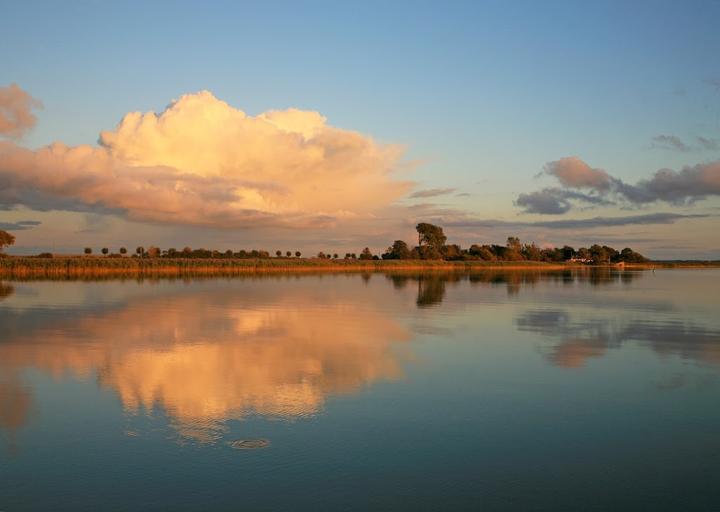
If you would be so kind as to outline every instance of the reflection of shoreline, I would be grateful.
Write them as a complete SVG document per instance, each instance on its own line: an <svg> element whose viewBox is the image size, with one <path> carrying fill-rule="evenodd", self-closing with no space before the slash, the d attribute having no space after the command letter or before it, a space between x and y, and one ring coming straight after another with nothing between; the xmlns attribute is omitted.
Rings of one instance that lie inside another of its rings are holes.
<svg viewBox="0 0 720 512"><path fill-rule="evenodd" d="M175 295L136 298L111 310L82 311L73 318L60 315L28 332L10 325L8 332L15 333L0 342L0 376L11 375L26 367L37 368L59 379L69 372L82 379L96 375L100 385L116 392L128 414L136 414L162 406L181 436L209 442L217 438L224 422L254 414L285 419L314 415L321 410L328 395L354 392L379 380L397 379L402 375L397 344L410 339L410 332L382 310L357 301L335 304L328 298L304 295L304 301L275 286L269 305L259 308L253 291L228 288L191 293L181 288ZM9 315L4 320L28 325L24 319ZM19 410L22 401L7 400L8 407Z"/></svg>
<svg viewBox="0 0 720 512"><path fill-rule="evenodd" d="M584 366L589 358L604 357L610 349L619 348L629 342L637 342L651 349L661 356L674 356L699 362L720 365L720 330L709 329L690 322L673 319L660 319L652 321L624 320L617 316L587 320L575 320L566 310L529 310L515 319L517 330L534 333L556 340L546 358L553 364L567 368L576 368Z"/></svg>
<svg viewBox="0 0 720 512"><path fill-rule="evenodd" d="M595 286L614 284L619 282L628 284L634 280L642 277L642 273L630 271L620 271L610 268L593 267L582 269L567 270L556 272L498 271L489 271L466 273L384 273L385 277L392 282L394 288L402 289L412 282L417 283L418 288L416 304L421 308L433 306L442 303L445 295L447 284L454 285L467 280L471 285L485 284L496 285L506 285L508 295L517 295L523 286L532 286L542 282L561 283L567 285L578 283L585 283Z"/></svg>

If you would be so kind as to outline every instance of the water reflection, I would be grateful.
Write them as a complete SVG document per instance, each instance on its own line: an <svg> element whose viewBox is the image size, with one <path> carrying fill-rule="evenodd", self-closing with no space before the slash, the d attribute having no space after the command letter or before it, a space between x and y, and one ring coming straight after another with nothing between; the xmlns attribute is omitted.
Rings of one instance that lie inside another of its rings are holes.
<svg viewBox="0 0 720 512"><path fill-rule="evenodd" d="M16 375L21 368L36 367L60 379L67 371L84 380L96 375L100 385L116 392L127 412L134 414L160 406L172 420L181 436L205 442L215 441L223 433L225 421L253 414L282 418L309 416L320 410L328 394L348 393L381 379L397 379L401 374L402 351L394 346L411 338L408 330L390 316L361 302L335 301L278 295L267 307L258 307L252 297L228 289L206 293L181 294L170 297L136 299L110 310L51 316L50 321L30 327L21 313L3 314L4 323L17 323L24 328L8 326L15 335L0 342L0 371L5 377L0 386L3 427L13 428L21 424L31 400Z"/></svg>
<svg viewBox="0 0 720 512"><path fill-rule="evenodd" d="M14 287L11 285L0 281L0 301L1 301L12 295L14 292Z"/></svg>
<svg viewBox="0 0 720 512"><path fill-rule="evenodd" d="M24 385L20 377L16 371L12 371L4 372L0 371L0 431L5 434L7 444L11 452L15 452L15 435L17 430L25 425L32 407L33 397L30 389Z"/></svg>
<svg viewBox="0 0 720 512"><path fill-rule="evenodd" d="M0 309L0 428L11 435L25 424L33 408L33 390L25 370L35 368L59 380L71 375L113 391L129 415L143 415L157 409L168 417L181 438L213 443L225 434L227 421L254 415L285 419L309 417L321 411L329 395L353 393L376 382L401 378L403 363L411 357L406 342L419 333L441 341L470 326L467 331L517 335L515 329L552 341L545 355L551 364L575 369L631 341L650 348L657 354L720 365L720 332L702 317L687 316L677 306L713 302L705 296L716 291L712 286L700 294L696 283L679 289L650 278L635 282L645 274L607 269L581 269L558 272L487 271L467 273L403 272L381 275L290 276L242 279L90 283L21 283L0 285L5 300ZM643 285L656 286L653 294L643 290Z"/></svg>
<svg viewBox="0 0 720 512"><path fill-rule="evenodd" d="M621 347L626 342L636 342L650 348L661 356L675 356L700 362L715 364L720 364L720 330L713 330L686 320L668 318L646 319L642 320L623 318L622 314L609 315L604 317L574 319L567 310L530 310L516 317L517 328L522 331L536 333L556 340L547 356L548 360L556 365L568 368L577 368L585 365L588 359L605 355L609 349Z"/></svg>
<svg viewBox="0 0 720 512"><path fill-rule="evenodd" d="M561 283L567 285L578 283L594 286L611 285L619 283L628 284L642 276L642 272L630 271L621 271L611 268L594 267L590 268L571 269L560 271L510 271L494 270L450 273L446 272L407 272L386 274L386 278L390 281L395 289L403 290L411 283L417 284L417 298L416 303L419 308L429 307L441 304L446 294L447 286L455 286L463 282L468 282L474 285L481 285L506 286L508 295L517 295L523 287L527 286L531 287L539 283Z"/></svg>

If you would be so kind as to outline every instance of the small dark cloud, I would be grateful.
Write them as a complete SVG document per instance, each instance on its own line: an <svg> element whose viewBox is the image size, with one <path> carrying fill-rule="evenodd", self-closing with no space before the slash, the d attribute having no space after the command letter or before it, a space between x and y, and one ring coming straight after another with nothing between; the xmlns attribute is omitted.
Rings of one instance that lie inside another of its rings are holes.
<svg viewBox="0 0 720 512"><path fill-rule="evenodd" d="M720 149L720 139L711 139L700 136L699 135L696 139L701 148L705 150L716 150Z"/></svg>
<svg viewBox="0 0 720 512"><path fill-rule="evenodd" d="M695 144L686 143L679 137L675 135L658 135L652 138L652 148L661 149L684 152L694 151L713 150L720 149L720 140L699 136L694 137Z"/></svg>
<svg viewBox="0 0 720 512"><path fill-rule="evenodd" d="M426 198L439 196L449 194L454 192L457 190L454 188L434 188L432 189L428 189L420 190L410 194L409 198Z"/></svg>
<svg viewBox="0 0 720 512"><path fill-rule="evenodd" d="M122 213L122 210L107 208L101 204L90 204L84 203L79 200L68 198L56 197L28 186L15 186L7 179L0 175L0 211L5 210L11 210L21 205L36 211L49 211L58 210L78 212L107 213L105 214Z"/></svg>
<svg viewBox="0 0 720 512"><path fill-rule="evenodd" d="M684 167L681 171L674 171L670 169L660 169L650 179L640 181L636 186L628 185L618 181L618 192L634 203L645 203L659 201L664 201L676 204L688 204L711 195L720 195L720 161Z"/></svg>
<svg viewBox="0 0 720 512"><path fill-rule="evenodd" d="M618 200L631 207L661 201L676 205L687 205L708 197L720 195L720 160L691 166L687 166L678 171L670 169L660 169L648 179L642 180L635 185L626 183L601 169L594 169L576 157L568 157L546 165L545 173L557 178L563 188L548 188L532 193L520 194L514 204L523 208L526 213L552 214L556 215L566 213L578 203L593 206L613 204ZM713 142L708 139L703 139L707 147L712 146Z"/></svg>
<svg viewBox="0 0 720 512"><path fill-rule="evenodd" d="M455 197L470 197L471 195L472 194L465 192L461 192L463 193L459 193L455 194Z"/></svg>
<svg viewBox="0 0 720 512"><path fill-rule="evenodd" d="M7 231L18 231L30 229L41 224L41 221L25 220L14 222L9 223L5 222L0 222L0 229Z"/></svg>
<svg viewBox="0 0 720 512"><path fill-rule="evenodd" d="M540 191L524 194L520 194L515 202L515 205L523 208L525 213L533 213L540 214L557 215L565 213L573 207L573 201L588 204L595 206L613 204L612 202L601 197L570 190L557 188L546 188Z"/></svg>
<svg viewBox="0 0 720 512"><path fill-rule="evenodd" d="M548 175L553 176L566 188L585 189L595 190L599 192L605 192L609 190L612 184L613 179L605 170L591 167L581 159L577 157L564 157L559 160L547 163L544 169L544 173Z"/></svg>
<svg viewBox="0 0 720 512"><path fill-rule="evenodd" d="M652 147L654 148L663 149L686 152L691 150L690 146L685 143L678 136L661 134L653 137L652 140Z"/></svg>

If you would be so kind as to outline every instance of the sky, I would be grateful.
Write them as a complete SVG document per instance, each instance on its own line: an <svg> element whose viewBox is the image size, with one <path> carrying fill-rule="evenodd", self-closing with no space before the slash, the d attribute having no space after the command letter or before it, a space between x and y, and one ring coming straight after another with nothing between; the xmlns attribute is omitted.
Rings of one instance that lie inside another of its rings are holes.
<svg viewBox="0 0 720 512"><path fill-rule="evenodd" d="M414 240L414 225L421 221L440 224L454 244L501 243L510 235L544 246L606 244L619 248L630 246L654 258L720 258L720 66L719 1L549 2L492 1L454 2L12 2L0 0L0 226L18 238L12 253L80 252L83 247L157 246L340 252L381 251L396 239Z"/></svg>

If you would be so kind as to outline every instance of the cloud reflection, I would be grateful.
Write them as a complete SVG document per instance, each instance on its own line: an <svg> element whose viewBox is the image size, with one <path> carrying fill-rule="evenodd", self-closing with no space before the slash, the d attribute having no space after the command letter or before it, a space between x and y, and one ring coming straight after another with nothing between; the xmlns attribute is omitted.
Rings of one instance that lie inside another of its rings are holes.
<svg viewBox="0 0 720 512"><path fill-rule="evenodd" d="M96 375L100 385L116 392L128 414L140 414L161 406L182 437L210 443L221 435L226 421L254 414L287 419L312 415L320 411L328 395L354 392L378 380L399 378L402 373L400 362L402 355L397 344L410 338L409 331L388 315L361 302L334 303L309 296L302 300L280 294L268 305L260 307L247 295L228 289L210 292L135 299L117 309L93 313L85 312L78 318L59 318L0 344L0 372L9 373L27 367L38 368L58 377L70 372L81 379ZM16 418L24 404L16 400L8 402L9 419ZM19 318L9 315L5 320L21 322Z"/></svg>
<svg viewBox="0 0 720 512"><path fill-rule="evenodd" d="M7 432L7 442L11 452L15 452L15 432L26 423L33 405L33 397L32 392L27 386L23 385L22 381L15 371L5 372L0 371L0 432Z"/></svg>
<svg viewBox="0 0 720 512"><path fill-rule="evenodd" d="M651 349L661 356L674 356L701 363L720 364L720 331L705 327L689 321L683 321L670 318L660 318L653 320L622 319L622 315L616 315L611 317L575 320L567 310L529 310L516 318L515 323L520 331L536 333L556 340L547 355L548 360L554 365L570 368L583 367L590 358L604 356L610 348L618 348L628 342L635 342Z"/></svg>

